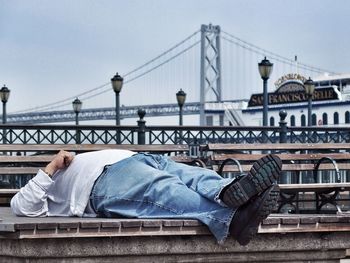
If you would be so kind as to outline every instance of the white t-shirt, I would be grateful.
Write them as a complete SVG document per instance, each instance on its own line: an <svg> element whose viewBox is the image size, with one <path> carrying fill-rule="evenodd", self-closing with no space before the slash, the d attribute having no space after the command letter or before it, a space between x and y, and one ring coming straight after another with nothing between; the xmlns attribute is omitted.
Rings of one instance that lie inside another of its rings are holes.
<svg viewBox="0 0 350 263"><path fill-rule="evenodd" d="M33 217L40 216L96 216L91 210L85 213L89 198L94 182L102 172L105 166L118 162L135 154L134 152L126 150L117 150L112 149L78 154L67 168L57 171L51 178L41 170L38 171L37 175L28 182L11 200L11 206L12 210L16 215L23 216L29 216Z"/></svg>

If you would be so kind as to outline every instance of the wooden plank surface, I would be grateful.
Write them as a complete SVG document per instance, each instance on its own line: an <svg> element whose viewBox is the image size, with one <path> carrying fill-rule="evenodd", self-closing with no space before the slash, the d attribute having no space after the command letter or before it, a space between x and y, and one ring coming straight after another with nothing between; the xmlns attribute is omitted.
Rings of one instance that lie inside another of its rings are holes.
<svg viewBox="0 0 350 263"><path fill-rule="evenodd" d="M282 171L313 171L315 168L315 164L308 164L304 163L300 164L283 164L282 167ZM335 169L332 163L321 163L319 167L319 171L323 170L327 170L334 171ZM239 172L238 166L229 164L230 165L225 165L223 171L226 172ZM346 170L350 169L350 163L338 163L337 165L340 171L341 170ZM241 165L241 167L244 172L246 172L250 170L252 166L252 164L245 164ZM212 165L212 168L217 171L218 171L219 167L219 165Z"/></svg>
<svg viewBox="0 0 350 263"><path fill-rule="evenodd" d="M311 154L300 154L302 153L294 154L284 153L278 154L274 154L276 155L283 161L312 161L319 160L322 158L327 157L331 158L335 160L349 160L350 158L350 153L345 152L347 153L327 153L323 154L319 153ZM232 153L214 153L210 156L212 161L222 161L226 159L231 158L236 159L240 161L255 161L261 158L267 154L252 154Z"/></svg>
<svg viewBox="0 0 350 263"><path fill-rule="evenodd" d="M40 169L44 170L44 166L41 167L0 167L0 175L8 175L12 176L19 175L33 175L37 174L38 170Z"/></svg>
<svg viewBox="0 0 350 263"><path fill-rule="evenodd" d="M34 164L38 164L47 163L51 161L53 157L54 154L50 155L41 155L21 156L1 156L0 154L0 165L3 164L3 165L8 164L14 164L14 163L27 165ZM195 160L194 158L188 156L182 155L178 155L176 156L171 156L169 157L175 161L182 162L189 162Z"/></svg>
<svg viewBox="0 0 350 263"><path fill-rule="evenodd" d="M280 150L278 151L285 150L291 151L310 150L350 150L350 143L317 143L313 144L307 143L276 143L272 144L268 143L266 144L208 144L206 148L211 151L227 151L225 152L234 151L238 151L261 150Z"/></svg>
<svg viewBox="0 0 350 263"><path fill-rule="evenodd" d="M184 151L188 151L189 149L188 145L175 145L171 144L157 145L140 145L124 144L120 145L108 144L22 144L0 144L0 151L16 152L20 152L24 151L26 152L49 151L54 151L64 150L78 152L93 151L97 150L110 149L118 149L129 150L137 152L143 152L141 151L150 152L169 152Z"/></svg>
<svg viewBox="0 0 350 263"><path fill-rule="evenodd" d="M19 191L19 189L0 189L0 196L3 197L11 197Z"/></svg>
<svg viewBox="0 0 350 263"><path fill-rule="evenodd" d="M3 163L47 163L51 161L53 157L53 153L52 155L41 155L23 156L14 156L0 155L0 164Z"/></svg>
<svg viewBox="0 0 350 263"><path fill-rule="evenodd" d="M306 192L310 191L311 192L315 192L329 190L334 190L334 191L338 190L342 191L346 191L350 190L350 183L311 183L309 184L279 184L281 190L287 191L291 189L294 193L296 189L297 190L301 190Z"/></svg>

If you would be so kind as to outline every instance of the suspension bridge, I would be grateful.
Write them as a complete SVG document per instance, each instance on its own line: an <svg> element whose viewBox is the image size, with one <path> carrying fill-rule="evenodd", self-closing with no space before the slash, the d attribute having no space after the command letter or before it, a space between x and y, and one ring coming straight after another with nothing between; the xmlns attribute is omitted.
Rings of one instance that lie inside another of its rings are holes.
<svg viewBox="0 0 350 263"><path fill-rule="evenodd" d="M205 105L209 102L235 102L248 99L252 93L260 93L263 85L256 65L266 56L274 65L268 88L273 90L273 81L288 73L297 73L312 78L330 71L300 62L295 58L288 58L248 42L230 33L223 30L218 25L201 25L201 28L157 56L123 75L124 81L123 89L121 93L121 101L120 118L137 118L137 110L141 108L145 109L147 116L169 116L178 115L179 111L175 95L180 88L187 93L187 101L184 106L183 114L200 114L200 124L205 126ZM108 120L115 119L115 109L114 92L109 81L86 91L52 103L22 110L8 114L7 123L53 123L74 121L75 115L72 108L72 101L78 97L83 103L83 108L79 115L79 120Z"/></svg>

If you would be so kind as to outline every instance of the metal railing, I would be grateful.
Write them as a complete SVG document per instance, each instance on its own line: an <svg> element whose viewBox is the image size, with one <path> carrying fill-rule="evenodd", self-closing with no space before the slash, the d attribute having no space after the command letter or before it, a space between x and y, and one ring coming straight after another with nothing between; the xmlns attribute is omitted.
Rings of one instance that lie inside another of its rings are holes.
<svg viewBox="0 0 350 263"><path fill-rule="evenodd" d="M141 114L136 126L94 125L26 125L10 124L0 125L0 136L2 143L11 144L117 144L187 144L192 146L196 146L211 143L285 143L289 142L312 143L327 143L331 142L335 143L350 142L350 127L287 127L284 113L279 114L281 118L278 126L263 127L259 126L147 126L143 115Z"/></svg>

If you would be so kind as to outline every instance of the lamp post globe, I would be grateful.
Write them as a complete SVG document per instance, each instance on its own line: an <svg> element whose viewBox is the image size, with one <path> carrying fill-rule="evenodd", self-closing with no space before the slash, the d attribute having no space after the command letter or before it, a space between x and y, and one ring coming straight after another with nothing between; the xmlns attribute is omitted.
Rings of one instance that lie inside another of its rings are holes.
<svg viewBox="0 0 350 263"><path fill-rule="evenodd" d="M116 75L111 78L111 81L112 87L116 95L116 106L115 110L116 116L116 125L119 126L120 124L120 100L119 95L121 91L123 84L123 79L117 72Z"/></svg>
<svg viewBox="0 0 350 263"><path fill-rule="evenodd" d="M10 90L4 85L0 90L0 94L1 100L4 104L5 103L8 101L10 93Z"/></svg>
<svg viewBox="0 0 350 263"><path fill-rule="evenodd" d="M9 98L10 92L10 90L4 85L0 90L0 97L3 104L3 110L2 119L2 123L5 124L7 119L6 112L6 104Z"/></svg>
<svg viewBox="0 0 350 263"><path fill-rule="evenodd" d="M123 79L118 73L117 71L116 75L114 75L111 79L112 86L114 91L117 93L119 93L121 91L123 84Z"/></svg>
<svg viewBox="0 0 350 263"><path fill-rule="evenodd" d="M77 126L79 123L78 116L81 110L82 106L82 102L77 98L72 102L73 109L75 113L75 120Z"/></svg>
<svg viewBox="0 0 350 263"><path fill-rule="evenodd" d="M259 64L258 62L258 67L260 75L263 80L263 126L267 126L268 114L268 99L267 82L272 72L273 67L273 63L266 59L266 56Z"/></svg>
<svg viewBox="0 0 350 263"><path fill-rule="evenodd" d="M313 81L309 76L309 79L304 82L305 93L309 96L312 96L314 92L315 88L315 86Z"/></svg>
<svg viewBox="0 0 350 263"><path fill-rule="evenodd" d="M179 112L179 125L182 126L183 124L183 104L184 106L186 99L186 95L187 95L181 88L176 94L176 96L180 111Z"/></svg>
<svg viewBox="0 0 350 263"><path fill-rule="evenodd" d="M262 79L269 79L270 76L272 72L273 67L273 63L271 63L266 57L259 63L258 64L259 72Z"/></svg>
<svg viewBox="0 0 350 263"><path fill-rule="evenodd" d="M184 104L186 100L186 95L187 95L181 88L176 94L176 96L179 107L182 107Z"/></svg>

